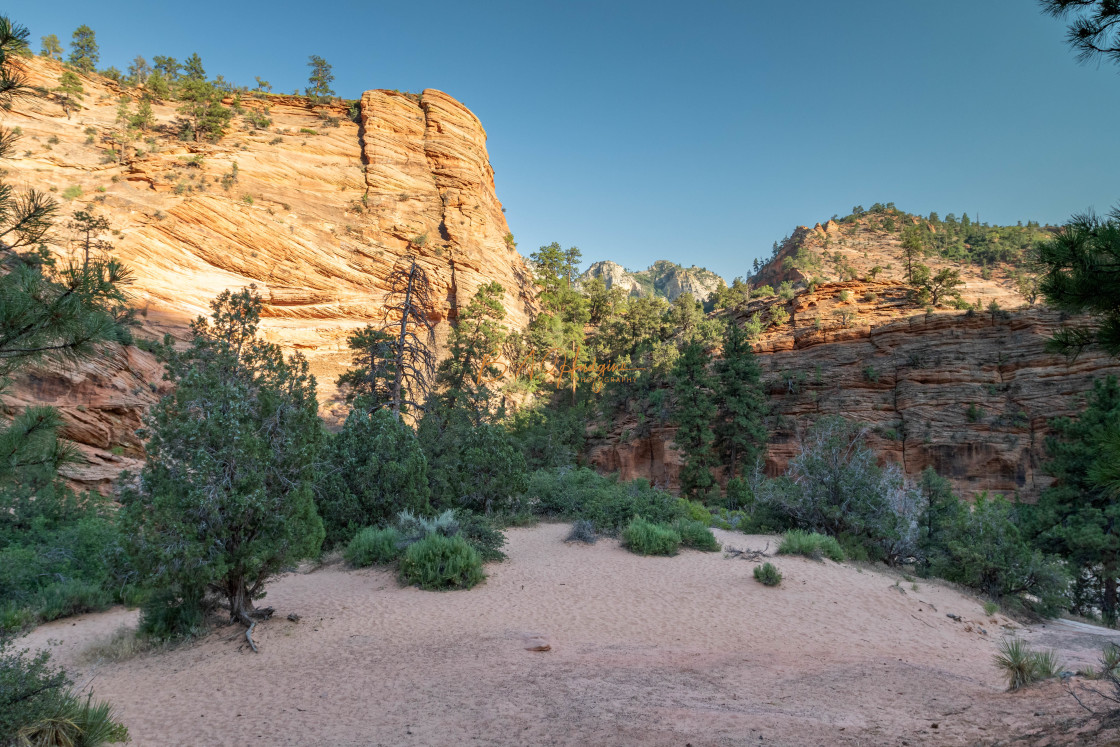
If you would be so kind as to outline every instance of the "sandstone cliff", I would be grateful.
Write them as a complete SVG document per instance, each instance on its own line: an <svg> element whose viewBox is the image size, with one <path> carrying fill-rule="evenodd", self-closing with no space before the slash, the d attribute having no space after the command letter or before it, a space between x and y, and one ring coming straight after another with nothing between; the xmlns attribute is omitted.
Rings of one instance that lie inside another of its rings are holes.
<svg viewBox="0 0 1120 747"><path fill-rule="evenodd" d="M496 280L506 288L507 325L523 328L534 306L530 270L506 238L509 229L496 194L481 123L465 106L438 90L409 95L394 91L367 91L357 105L357 121L351 121L345 104L317 105L301 97L246 94L229 134L215 144L179 141L174 101L154 104L156 127L124 147L124 159L113 157L119 98L126 90L97 75L81 77L85 100L69 118L53 98L22 99L0 115L1 124L23 130L14 158L5 161L7 184L52 191L62 204L57 237L60 252L72 250L66 220L74 211L92 209L110 219L115 254L135 271L134 299L142 311L143 335L182 334L191 318L208 313L208 302L224 289L256 284L266 302L262 327L265 337L308 356L328 415L335 411L333 379L349 364L344 339L355 328L385 322L382 306L387 274L406 256L416 256L432 278L439 304L429 312L441 323L436 336L446 334L446 323L483 283ZM29 374L13 402L34 399L27 393L38 392L62 406L68 435L106 459L134 447L126 433L138 423L147 395L112 405L114 388L95 393L107 374L90 369L89 375L59 370ZM104 366L124 366L117 377L132 378L145 389L160 376L132 351L124 351ZM31 84L54 89L64 68L60 63L38 57L23 61ZM50 393L74 387L78 375L86 409ZM271 126L257 130L249 120L253 114L269 116ZM91 424L98 401L106 406L103 422ZM93 432L113 434L111 443Z"/></svg>
<svg viewBox="0 0 1120 747"><path fill-rule="evenodd" d="M1080 398L1095 377L1120 373L1119 363L1098 353L1085 353L1074 362L1045 352L1045 341L1063 321L1061 314L1028 304L1014 289L1007 268L997 269L985 280L979 268L962 267L966 300L997 301L1005 311L994 313L938 308L929 313L910 302L907 287L889 276L899 274L899 248L896 236L853 225L846 234L835 225L799 230L779 254L775 269L802 246L822 247L827 236L831 247L847 247L854 263L894 267L884 282L824 282L811 292L803 288L789 302L773 297L753 300L732 312L741 323L757 313L765 324L772 309L781 306L790 314L789 322L765 330L755 346L771 400L770 442L766 459L767 473L779 474L798 450L798 437L819 415L838 414L873 425L871 444L886 459L899 463L911 478L930 465L950 479L964 496L986 490L1033 500L1050 480L1040 472L1050 417L1077 414L1083 407ZM672 443L674 428L664 424L649 438L630 438L635 422L611 423L607 437L593 440L588 459L599 469L675 487L681 460ZM774 283L787 278L775 271L761 281Z"/></svg>

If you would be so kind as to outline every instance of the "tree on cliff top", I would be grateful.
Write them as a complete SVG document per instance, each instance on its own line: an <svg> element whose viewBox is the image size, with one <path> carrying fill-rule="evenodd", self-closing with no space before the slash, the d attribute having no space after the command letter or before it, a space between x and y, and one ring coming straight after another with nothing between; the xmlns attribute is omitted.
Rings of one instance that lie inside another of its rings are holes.
<svg viewBox="0 0 1120 747"><path fill-rule="evenodd" d="M70 45L71 51L69 58L69 62L80 71L87 73L93 72L96 68L99 58L99 49L95 39L95 33L91 28L83 24L74 31Z"/></svg>
<svg viewBox="0 0 1120 747"><path fill-rule="evenodd" d="M40 55L46 57L60 61L62 60L63 51L58 37L54 34L51 34L41 37L41 48Z"/></svg>
<svg viewBox="0 0 1120 747"><path fill-rule="evenodd" d="M325 59L317 55L311 55L309 59L308 66L312 68L308 81L310 86L306 89L306 96L319 100L326 100L335 96L335 92L330 88L330 84L334 79L331 66Z"/></svg>

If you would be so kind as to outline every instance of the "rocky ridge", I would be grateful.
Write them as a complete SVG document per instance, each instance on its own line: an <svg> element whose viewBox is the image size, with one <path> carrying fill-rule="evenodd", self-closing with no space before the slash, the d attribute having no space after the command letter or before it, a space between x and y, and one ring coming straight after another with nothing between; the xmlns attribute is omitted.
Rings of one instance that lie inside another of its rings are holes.
<svg viewBox="0 0 1120 747"><path fill-rule="evenodd" d="M870 443L885 459L900 464L908 477L915 478L929 465L951 480L958 491L971 498L983 490L1033 500L1051 480L1041 472L1050 418L1078 413L1083 406L1079 396L1091 388L1093 378L1120 373L1120 364L1099 353L1084 353L1074 361L1046 352L1045 341L1060 325L1071 323L1057 312L1028 304L1015 290L1007 268L998 269L985 279L978 268L961 267L966 300L995 301L1003 308L997 312L916 308L900 278L897 237L852 226L847 237L836 224L800 229L779 253L773 268L804 246L819 250L831 233L830 246L852 240L852 263L895 267L880 281L823 282L811 291L803 287L788 302L776 297L754 299L730 312L742 323L756 315L767 324L772 310L782 307L790 321L764 329L755 346L772 407L766 472L778 475L798 451L798 438L818 416L833 414L856 419L870 425ZM588 459L598 469L675 488L681 460L672 443L675 430L667 424L655 429L649 438L632 438L636 422L610 423L607 435L591 441ZM756 281L776 283L788 278L775 274Z"/></svg>
<svg viewBox="0 0 1120 747"><path fill-rule="evenodd" d="M684 293L690 293L700 301L705 301L725 282L720 276L703 268L682 266L665 260L658 260L644 271L631 271L614 262L608 260L595 262L580 276L579 281L584 283L593 278L601 278L607 288L618 287L631 296L652 295L665 298L671 301Z"/></svg>

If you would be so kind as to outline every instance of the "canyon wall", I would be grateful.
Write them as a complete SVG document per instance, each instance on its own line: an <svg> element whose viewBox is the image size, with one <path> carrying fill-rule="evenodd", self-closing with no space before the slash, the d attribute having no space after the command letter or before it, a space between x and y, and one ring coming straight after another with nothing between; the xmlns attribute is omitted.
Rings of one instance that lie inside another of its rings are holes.
<svg viewBox="0 0 1120 747"><path fill-rule="evenodd" d="M874 264L885 268L880 282L828 280L811 289L802 286L791 299L761 298L729 311L740 324L756 315L766 325L774 308L785 308L790 319L781 325L767 326L754 344L771 408L766 473L779 475L799 449L799 438L818 416L841 415L870 425L869 442L885 461L897 462L912 479L928 466L951 479L957 491L969 498L984 490L1033 501L1051 481L1040 469L1046 459L1045 442L1051 418L1078 414L1094 378L1120 374L1120 363L1098 352L1085 352L1074 361L1046 352L1046 341L1060 325L1085 323L1028 303L1015 290L1006 267L983 274L981 268L928 260L936 268L951 266L962 271L964 298L985 307L995 300L1000 310L984 311L916 307L900 277L902 265L897 237L854 226L846 234L834 222L825 227L799 228L759 283L798 279L781 270L782 260L802 247L842 251L863 271ZM641 477L675 489L682 458L673 446L674 427L663 423L647 438L632 438L636 423L625 419L606 424L606 434L591 438L588 461L597 468L626 478Z"/></svg>

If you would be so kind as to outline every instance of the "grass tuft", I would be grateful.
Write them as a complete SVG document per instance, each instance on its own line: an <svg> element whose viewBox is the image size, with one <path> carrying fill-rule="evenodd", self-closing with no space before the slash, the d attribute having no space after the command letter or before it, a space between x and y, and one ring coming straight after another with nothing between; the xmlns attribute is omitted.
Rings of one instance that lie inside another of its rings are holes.
<svg viewBox="0 0 1120 747"><path fill-rule="evenodd" d="M682 541L681 535L668 525L651 523L639 517L635 517L622 532L623 545L633 552L642 555L657 555L670 556L676 554Z"/></svg>
<svg viewBox="0 0 1120 747"><path fill-rule="evenodd" d="M838 541L834 538L814 532L809 532L802 530L790 530L785 533L777 550L777 554L790 555L801 555L816 560L826 557L838 563L844 561L844 553Z"/></svg>
<svg viewBox="0 0 1120 747"><path fill-rule="evenodd" d="M1008 690L1014 691L1032 683L1056 676L1062 668L1054 651L1033 651L1021 638L1005 638L1000 644L999 653L994 656L995 663L1005 674L1008 680Z"/></svg>
<svg viewBox="0 0 1120 747"><path fill-rule="evenodd" d="M373 565L394 563L402 553L403 538L400 532L394 527L382 528L367 527L356 534L344 550L343 556L348 563L355 567L364 567Z"/></svg>

